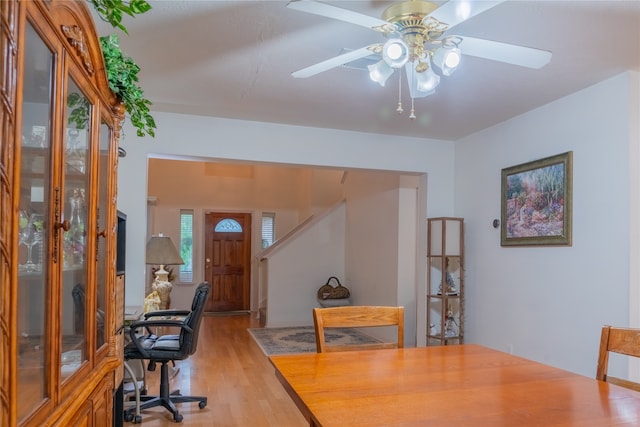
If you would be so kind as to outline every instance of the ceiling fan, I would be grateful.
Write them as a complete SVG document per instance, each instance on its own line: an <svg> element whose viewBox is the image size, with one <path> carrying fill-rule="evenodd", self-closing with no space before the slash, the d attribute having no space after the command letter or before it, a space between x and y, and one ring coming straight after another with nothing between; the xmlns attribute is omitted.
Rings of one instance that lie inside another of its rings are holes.
<svg viewBox="0 0 640 427"><path fill-rule="evenodd" d="M433 94L441 76L449 76L455 71L461 60L461 55L469 55L535 69L541 68L549 62L552 55L549 51L460 35L448 34L453 27L501 3L506 0L488 1L450 0L442 5L423 0L410 0L392 4L383 13L381 19L313 0L293 0L286 4L288 8L338 20L369 28L381 33L387 38L386 42L376 43L344 53L292 73L295 78L307 78L336 67L342 66L367 57L376 58L376 62L368 66L370 78L383 86L396 69L405 68L407 82L412 101L411 118L415 119L413 100ZM397 112L402 114L401 83Z"/></svg>

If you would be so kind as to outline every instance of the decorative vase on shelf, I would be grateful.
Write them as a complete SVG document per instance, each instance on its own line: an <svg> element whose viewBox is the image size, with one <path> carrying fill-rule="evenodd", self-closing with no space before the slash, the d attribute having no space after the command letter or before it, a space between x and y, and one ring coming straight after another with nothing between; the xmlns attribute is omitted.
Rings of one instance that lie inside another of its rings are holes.
<svg viewBox="0 0 640 427"><path fill-rule="evenodd" d="M74 172L84 174L85 170L85 151L80 147L79 140L79 130L71 128L67 130L68 140L66 154L66 163L68 172Z"/></svg>
<svg viewBox="0 0 640 427"><path fill-rule="evenodd" d="M458 326L455 320L451 307L448 308L445 324L445 332L444 334L445 338L450 338L458 336L459 332Z"/></svg>
<svg viewBox="0 0 640 427"><path fill-rule="evenodd" d="M64 252L64 264L68 267L81 265L84 257L85 237L85 228L83 211L84 209L84 189L74 189L71 197L69 201L70 203L69 230L65 233Z"/></svg>
<svg viewBox="0 0 640 427"><path fill-rule="evenodd" d="M23 243L27 248L27 260L25 264L20 266L21 270L29 272L33 272L40 271L42 259L39 256L36 263L33 258L33 247L41 243L43 239L44 225L44 217L39 214L31 214L28 218L25 226L24 221L26 218L26 214L22 210L20 213L20 243Z"/></svg>

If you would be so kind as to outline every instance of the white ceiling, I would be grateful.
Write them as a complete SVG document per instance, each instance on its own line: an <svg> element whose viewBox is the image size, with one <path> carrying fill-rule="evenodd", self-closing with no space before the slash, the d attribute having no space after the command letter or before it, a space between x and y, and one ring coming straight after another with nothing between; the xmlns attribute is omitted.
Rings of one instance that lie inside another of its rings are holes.
<svg viewBox="0 0 640 427"><path fill-rule="evenodd" d="M141 67L140 82L146 97L153 102L151 110L396 135L455 140L535 108L629 69L640 71L640 1L550 1L507 1L456 26L452 33L494 40L552 51L552 61L542 69L535 70L468 56L452 76L443 78L434 95L415 100L416 121L409 120L410 101L405 94L403 115L396 114L398 83L392 76L384 88L371 81L364 71L340 67L306 79L292 78L292 72L337 55L343 48L354 49L385 40L382 35L366 28L289 9L286 1L266 1L152 0L150 11L135 18L124 17L129 36L96 19L100 35L119 34L123 51ZM392 1L326 1L331 4L377 17Z"/></svg>

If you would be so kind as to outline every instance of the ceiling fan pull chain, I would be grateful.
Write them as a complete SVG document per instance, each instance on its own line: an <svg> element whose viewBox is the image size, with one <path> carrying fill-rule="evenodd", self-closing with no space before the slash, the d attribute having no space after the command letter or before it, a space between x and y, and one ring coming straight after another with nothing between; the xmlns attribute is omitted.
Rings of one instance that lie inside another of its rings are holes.
<svg viewBox="0 0 640 427"><path fill-rule="evenodd" d="M401 91L402 85L402 72L400 72L398 73L399 77L399 90L398 105L396 111L398 114L402 114L403 113L402 102L402 89Z"/></svg>
<svg viewBox="0 0 640 427"><path fill-rule="evenodd" d="M414 99L412 96L411 101L411 109L409 118L412 120L415 120L416 118L414 106Z"/></svg>

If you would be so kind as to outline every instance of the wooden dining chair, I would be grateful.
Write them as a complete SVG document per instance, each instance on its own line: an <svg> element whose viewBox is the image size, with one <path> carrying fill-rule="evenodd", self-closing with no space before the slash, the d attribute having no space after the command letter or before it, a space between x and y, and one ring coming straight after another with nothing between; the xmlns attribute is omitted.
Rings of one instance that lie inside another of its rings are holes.
<svg viewBox="0 0 640 427"><path fill-rule="evenodd" d="M640 383L633 382L628 380L614 377L607 375L609 353L612 352L634 357L640 358L640 329L603 326L601 336L598 361L597 368L596 379L608 382L640 392Z"/></svg>
<svg viewBox="0 0 640 427"><path fill-rule="evenodd" d="M313 314L317 351L318 353L369 349L400 348L404 347L404 308L392 306L339 306L341 307L313 308ZM397 342L383 342L363 344L343 345L327 345L325 338L325 328L349 328L378 327L383 326L397 326Z"/></svg>

